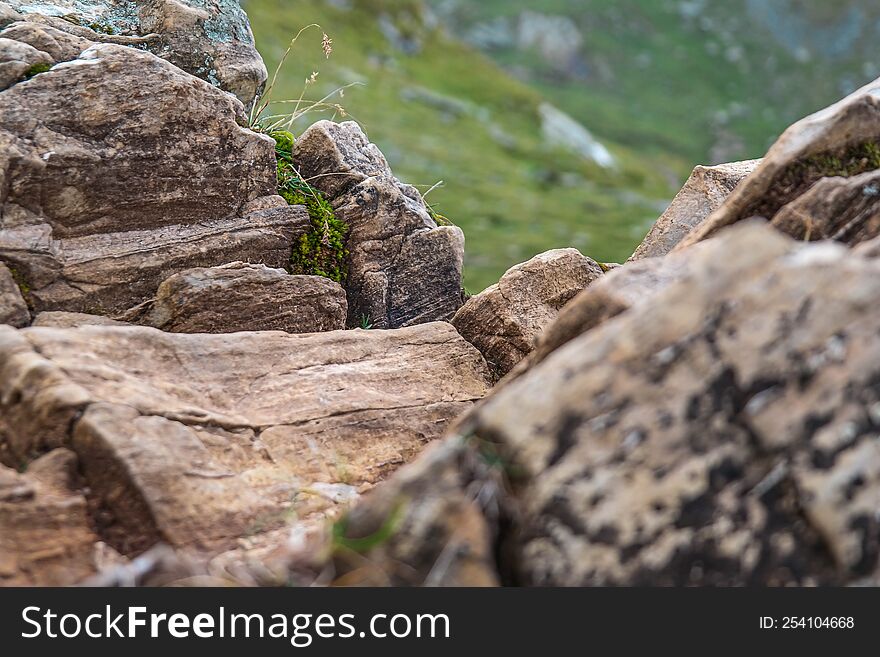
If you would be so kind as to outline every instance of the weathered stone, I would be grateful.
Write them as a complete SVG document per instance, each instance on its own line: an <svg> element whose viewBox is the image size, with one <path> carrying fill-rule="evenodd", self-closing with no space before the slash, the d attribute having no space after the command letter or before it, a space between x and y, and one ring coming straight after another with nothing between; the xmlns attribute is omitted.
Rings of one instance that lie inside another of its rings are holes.
<svg viewBox="0 0 880 657"><path fill-rule="evenodd" d="M28 309L18 285L7 266L0 262L0 324L7 324L17 327L24 327L30 323L30 315Z"/></svg>
<svg viewBox="0 0 880 657"><path fill-rule="evenodd" d="M103 501L113 517L101 534L123 553L139 552L162 539L176 547L216 550L235 548L238 539L283 527L291 522L314 520L350 501L416 455L427 442L441 435L450 422L486 392L491 379L482 356L447 324L435 323L392 331L339 331L301 335L273 332L192 335L172 334L145 327L109 327L0 329L0 459L13 465L54 446L71 446L81 458L81 469L94 496Z"/></svg>
<svg viewBox="0 0 880 657"><path fill-rule="evenodd" d="M505 375L532 350L536 339L570 299L603 275L602 268L594 261L584 256L575 249L559 249L545 252L508 270L495 285L470 298L452 319L452 323L462 336L478 348L497 377Z"/></svg>
<svg viewBox="0 0 880 657"><path fill-rule="evenodd" d="M117 314L152 296L160 282L183 268L218 265L240 258L277 267L288 263L292 242L310 226L304 209L287 205L275 192L275 165L273 141L237 125L243 107L235 99L150 54L117 45L94 45L74 59L0 93L0 180L0 258L14 266L30 288L28 300L35 311L62 310L100 314Z"/></svg>
<svg viewBox="0 0 880 657"><path fill-rule="evenodd" d="M667 209L655 223L645 238L631 256L631 260L663 256L673 249L683 238L720 206L741 181L755 169L761 160L751 160L711 166L697 166Z"/></svg>
<svg viewBox="0 0 880 657"><path fill-rule="evenodd" d="M771 148L751 174L733 191L725 202L678 244L678 248L684 248L714 234L720 229L742 220L757 216L773 220L779 211L805 193L823 178L839 176L850 177L880 168L880 78L831 106L801 120L789 127ZM805 232L804 226L790 217L780 221L780 228L793 227L795 231ZM835 217L820 217L813 215L812 221L834 226ZM805 201L813 213L820 207L813 198ZM836 199L836 204L828 209L839 212L844 193ZM848 235L858 234L858 225L850 225ZM853 210L853 219L858 219L858 210Z"/></svg>
<svg viewBox="0 0 880 657"><path fill-rule="evenodd" d="M31 325L37 327L68 328L77 328L83 326L123 326L130 325L126 322L118 321L104 316L60 311L46 311L38 314L34 319Z"/></svg>
<svg viewBox="0 0 880 657"><path fill-rule="evenodd" d="M36 3L25 0L10 0L2 15L17 9L28 21L44 23L54 28L91 41L127 44L137 43L182 69L236 95L245 104L251 103L267 79L266 67L255 47L247 16L237 0L97 0L86 2L75 0L52 0Z"/></svg>
<svg viewBox="0 0 880 657"><path fill-rule="evenodd" d="M487 533L496 536L494 569L503 583L531 585L840 585L857 581L877 571L880 537L876 508L880 501L880 424L878 420L880 364L880 264L831 243L798 243L761 224L747 224L718 235L693 255L693 274L558 350L527 374L496 392L457 425L460 434L439 447L454 475L435 483L437 468L421 458L406 471L418 499L398 510L397 527L433 527L431 537L453 532L455 518L429 502L453 490L485 491L480 509ZM382 547L362 555L371 567L399 572L409 568L408 581L419 582L461 554L485 554L479 540L458 545L456 555L444 555L444 546L413 530L393 534ZM351 513L346 536L359 536L372 524L354 522L373 513L389 517L381 488ZM471 466L475 461L494 471L490 477ZM397 491L404 485L394 477L385 486ZM450 583L462 583L452 568Z"/></svg>
<svg viewBox="0 0 880 657"><path fill-rule="evenodd" d="M33 70L35 66L44 65L51 65L52 59L48 54L24 43L7 38L0 37L0 91L25 78Z"/></svg>
<svg viewBox="0 0 880 657"><path fill-rule="evenodd" d="M300 172L328 197L338 217L349 226L347 246L350 252L346 285L348 300L348 326L359 326L365 319L378 328L393 328L451 318L462 304L461 272L463 259L464 237L460 229L453 226L437 226L418 190L395 179L383 155L354 122L336 123L321 121L311 126L296 142L292 156Z"/></svg>
<svg viewBox="0 0 880 657"><path fill-rule="evenodd" d="M96 572L93 556L98 538L90 528L86 499L77 489L77 458L71 451L60 449L51 452L32 462L22 475L0 464L0 586L64 586L76 583Z"/></svg>
<svg viewBox="0 0 880 657"><path fill-rule="evenodd" d="M880 234L880 169L854 176L822 178L807 191L790 203L781 208L772 221L773 226L797 239L811 240L830 239L849 244L857 244L870 240Z"/></svg>
<svg viewBox="0 0 880 657"><path fill-rule="evenodd" d="M347 306L345 292L340 285L329 279L317 276L292 276L284 270L237 262L217 267L191 269L172 276L160 285L155 298L123 315L126 320L171 332L188 333L230 333L238 331L255 331L278 330L294 333L327 331L345 328Z"/></svg>

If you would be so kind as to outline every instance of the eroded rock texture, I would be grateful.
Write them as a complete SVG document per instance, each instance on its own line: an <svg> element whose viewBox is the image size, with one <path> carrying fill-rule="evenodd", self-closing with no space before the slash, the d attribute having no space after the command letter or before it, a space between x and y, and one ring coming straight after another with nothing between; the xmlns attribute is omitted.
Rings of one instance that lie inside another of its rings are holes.
<svg viewBox="0 0 880 657"><path fill-rule="evenodd" d="M16 268L28 287L28 301L34 311L59 310L115 315L152 296L163 279L185 268L216 265L243 259L276 267L288 265L292 242L310 225L305 211L275 196L275 163L273 142L238 125L243 109L234 98L146 52L121 46L104 44L91 46L74 59L0 92L0 176L5 181L0 196L0 258Z"/></svg>
<svg viewBox="0 0 880 657"><path fill-rule="evenodd" d="M7 324L17 327L22 327L30 323L30 314L17 281L7 266L0 262L0 324Z"/></svg>
<svg viewBox="0 0 880 657"><path fill-rule="evenodd" d="M237 547L239 540L302 522L320 520L338 504L347 504L420 451L487 390L491 379L482 356L447 324L434 323L392 331L341 331L304 335L270 332L203 335L171 334L145 327L89 326L73 329L0 327L0 460L14 467L41 453L61 446L75 450L92 496L103 506L101 536L124 554L136 553L162 540L176 547L217 552Z"/></svg>
<svg viewBox="0 0 880 657"><path fill-rule="evenodd" d="M453 318L452 323L463 337L476 346L483 354L494 373L499 378L507 373L530 352L544 328L553 321L562 307L581 291L603 275L600 265L573 249L558 249L541 254L508 270L497 283L469 299Z"/></svg>
<svg viewBox="0 0 880 657"><path fill-rule="evenodd" d="M648 234L632 255L631 260L663 256L673 249L684 237L703 221L722 204L741 181L753 171L760 161L756 159L713 166L697 166L662 216L655 222Z"/></svg>
<svg viewBox="0 0 880 657"><path fill-rule="evenodd" d="M726 201L676 247L683 248L715 234L718 230L742 220L757 216L770 220L779 228L794 236L815 240L836 239L853 244L878 234L876 200L873 195L873 185L860 175L880 169L880 80L876 80L841 101L794 124L786 130L748 177L733 191Z"/></svg>
<svg viewBox="0 0 880 657"><path fill-rule="evenodd" d="M188 333L230 333L238 331L259 331L278 330L294 333L326 331L345 328L347 306L345 292L340 285L329 279L317 276L292 276L284 270L238 262L217 267L190 269L174 275L161 284L154 299L122 316L127 320L171 332Z"/></svg>
<svg viewBox="0 0 880 657"><path fill-rule="evenodd" d="M396 493L407 494L398 525L406 529L366 555L378 569L407 573L408 581L424 581L430 573L449 573L446 581L457 584L474 557L485 566L469 576L475 584L500 575L503 582L535 585L667 584L714 585L844 584L876 572L880 537L876 510L880 497L880 391L877 386L880 354L879 264L831 243L804 247L763 225L747 224L720 235L694 256L693 274L561 348L528 373L492 395L459 425L461 433L390 481L376 502L366 500L350 517L347 536L367 535ZM479 511L471 535L495 537L493 563L480 540L468 539L449 554L433 537L455 535L456 527L442 515L441 499L469 499Z"/></svg>
<svg viewBox="0 0 880 657"><path fill-rule="evenodd" d="M1 15L5 21L18 19L45 25L93 41L138 44L186 71L234 94L245 104L251 103L267 79L266 67L255 47L247 16L237 0L89 0L43 0L37 3L26 0L6 0Z"/></svg>
<svg viewBox="0 0 880 657"><path fill-rule="evenodd" d="M336 123L320 120L295 141L293 158L301 174L328 197L340 219L350 227L347 242L349 253L347 287L349 326L358 326L366 320L376 328L393 328L440 320L449 320L462 304L461 272L465 237L460 229L453 226L437 226L417 189L396 179L383 155L354 122Z"/></svg>

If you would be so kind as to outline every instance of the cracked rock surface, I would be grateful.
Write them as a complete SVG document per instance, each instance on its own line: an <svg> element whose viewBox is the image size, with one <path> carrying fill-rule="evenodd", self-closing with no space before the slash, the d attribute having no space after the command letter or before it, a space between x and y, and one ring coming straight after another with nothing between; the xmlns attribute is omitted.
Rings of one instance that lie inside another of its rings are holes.
<svg viewBox="0 0 880 657"><path fill-rule="evenodd" d="M432 323L393 331L338 331L304 335L270 332L205 335L169 334L145 327L88 326L76 329L0 327L0 461L16 467L51 449L64 448L75 452L97 513L94 520L103 539L124 554L135 554L161 541L176 547L212 553L235 548L240 540L301 522L318 521L340 504L348 504L441 435L452 420L485 394L491 381L483 358L448 324Z"/></svg>
<svg viewBox="0 0 880 657"><path fill-rule="evenodd" d="M418 191L396 179L383 155L355 122L334 123L320 120L298 137L293 148L293 159L302 175L327 196L339 218L348 225L348 322L349 327L359 326L366 318L375 328L395 328L451 318L462 304L461 276L465 235L456 226L437 226Z"/></svg>
<svg viewBox="0 0 880 657"><path fill-rule="evenodd" d="M367 535L390 511L397 496L406 496L400 532L368 554L377 570L391 572L397 583L422 582L432 573L444 573L437 583L498 582L529 585L743 585L845 585L876 573L880 536L876 511L880 498L880 312L875 301L880 290L878 263L832 243L804 246L761 224L745 224L717 235L694 254L691 274L557 350L529 372L493 394L460 423L458 433L395 476L352 512L347 528L350 536ZM470 503L470 531L459 530L441 501ZM424 541L426 535L446 537L447 541Z"/></svg>

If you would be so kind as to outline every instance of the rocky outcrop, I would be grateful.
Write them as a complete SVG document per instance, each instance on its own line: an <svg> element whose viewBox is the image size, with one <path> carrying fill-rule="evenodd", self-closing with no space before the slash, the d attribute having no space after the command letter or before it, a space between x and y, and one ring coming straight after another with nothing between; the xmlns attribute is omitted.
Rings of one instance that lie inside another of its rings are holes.
<svg viewBox="0 0 880 657"><path fill-rule="evenodd" d="M38 314L34 319L31 325L35 327L76 328L83 326L125 326L130 325L129 323L98 315L93 315L82 313L75 313L60 311L47 311Z"/></svg>
<svg viewBox="0 0 880 657"><path fill-rule="evenodd" d="M30 72L38 71L41 66L48 66L54 63L52 59L48 54L25 43L11 39L0 37L0 90L6 89L13 84L26 78Z"/></svg>
<svg viewBox="0 0 880 657"><path fill-rule="evenodd" d="M713 212L718 209L740 182L754 170L761 160L751 160L711 166L697 166L667 209L654 224L648 234L631 256L631 260L663 256L673 249L685 236L704 221Z"/></svg>
<svg viewBox="0 0 880 657"><path fill-rule="evenodd" d="M17 327L23 327L30 323L30 315L18 285L9 269L0 261L0 324L7 324Z"/></svg>
<svg viewBox="0 0 880 657"><path fill-rule="evenodd" d="M846 183L823 180L829 178L852 178L880 168L880 80L876 80L839 102L796 123L787 129L751 174L741 183L721 206L679 243L678 248L683 248L715 234L718 230L747 218L759 216L772 221L786 232L815 240L838 236L851 244L862 235L869 237L874 234L872 210L864 211L872 204L870 192L867 199L860 197L860 179ZM821 181L822 187L799 202L795 203ZM840 188L831 201L825 201L823 195ZM847 203L854 203L853 209L848 209ZM783 209L793 203L787 212ZM775 220L782 210L783 216Z"/></svg>
<svg viewBox="0 0 880 657"><path fill-rule="evenodd" d="M25 472L21 473L0 464L0 586L21 586L26 585L61 586L74 584L93 574L96 569L95 557L98 539L92 530L85 497L79 490L76 455L65 449L58 449L44 455L29 464Z"/></svg>
<svg viewBox="0 0 880 657"><path fill-rule="evenodd" d="M290 206L275 194L275 162L273 141L239 126L244 108L234 98L148 53L117 45L93 45L75 58L0 93L0 173L6 181L0 192L0 258L16 268L28 287L28 301L34 311L57 310L115 315L152 296L162 281L183 268L217 265L243 259L276 267L288 266L292 243L310 224L303 208Z"/></svg>
<svg viewBox="0 0 880 657"><path fill-rule="evenodd" d="M237 262L217 267L190 269L174 275L160 285L155 298L123 315L123 319L170 332L189 333L230 333L240 331L263 331L278 330L293 333L303 333L344 329L346 318L346 296L340 285L329 279L317 276L291 276L285 270Z"/></svg>
<svg viewBox="0 0 880 657"><path fill-rule="evenodd" d="M528 585L600 585L843 584L859 580L877 569L880 541L875 511L880 495L880 460L876 449L880 315L877 304L879 264L831 243L804 246L761 224L747 224L719 235L693 256L693 274L558 350L527 374L492 395L459 425L459 434L401 472L348 516L345 537L366 536L392 507L399 492L396 526L406 528L363 556L376 572L386 571L393 582L480 583L495 581ZM445 513L440 501L469 502L466 532L459 514Z"/></svg>
<svg viewBox="0 0 880 657"><path fill-rule="evenodd" d="M303 335L269 332L202 335L171 334L145 327L87 326L71 329L0 327L0 460L14 467L47 450L65 446L75 451L91 495L102 510L100 536L124 554L134 554L162 540L178 548L213 551L235 548L239 539L286 527L293 522L318 522L340 504L347 504L410 459L485 393L491 380L482 356L446 323L433 323L394 331L340 331Z"/></svg>
<svg viewBox="0 0 880 657"><path fill-rule="evenodd" d="M574 249L558 249L541 254L508 270L495 285L470 298L452 319L452 323L463 337L480 350L495 375L500 378L508 372L530 352L544 328L552 322L563 306L582 290L602 276L603 272L600 266Z"/></svg>
<svg viewBox="0 0 880 657"><path fill-rule="evenodd" d="M245 104L251 103L267 79L266 67L255 47L247 16L237 0L151 0L119 2L115 0L95 0L88 2L73 0L48 0L36 3L25 0L6 0L1 14L6 21L18 18L51 27L91 41L140 45L184 70L234 94Z"/></svg>
<svg viewBox="0 0 880 657"><path fill-rule="evenodd" d="M297 139L293 151L293 159L303 177L325 194L339 218L350 228L346 244L349 252L346 287L348 298L348 326L358 326L366 322L377 328L395 328L451 318L462 304L461 274L464 243L463 231L453 226L438 226L417 190L396 179L383 155L354 122L336 123L320 120Z"/></svg>

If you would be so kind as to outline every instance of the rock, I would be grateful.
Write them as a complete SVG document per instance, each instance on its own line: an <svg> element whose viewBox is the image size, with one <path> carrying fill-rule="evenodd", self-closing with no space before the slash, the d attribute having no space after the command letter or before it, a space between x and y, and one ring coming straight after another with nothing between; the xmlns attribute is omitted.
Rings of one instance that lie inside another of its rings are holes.
<svg viewBox="0 0 880 657"><path fill-rule="evenodd" d="M587 129L573 118L550 104L545 102L538 107L543 137L547 144L568 150L604 168L610 168L615 165L616 160L602 143L597 140Z"/></svg>
<svg viewBox="0 0 880 657"><path fill-rule="evenodd" d="M758 216L772 221L782 209L803 195L822 179L840 176L849 178L880 168L880 78L835 104L790 126L771 148L763 159L730 195L725 202L678 244L678 248L684 248L714 234L720 229L747 218ZM834 203L823 206L817 193L805 200L812 224L834 226L838 220L834 216L826 217L815 215L821 209L841 213L841 202L853 197L846 192L836 195ZM790 214L785 218L779 218L778 227L800 233L810 232ZM847 228L847 235L859 235L858 221L871 218L860 216L857 208L852 211L854 224ZM839 183L823 183L826 192L829 185L837 187ZM822 236L820 232L816 232L815 240Z"/></svg>
<svg viewBox="0 0 880 657"><path fill-rule="evenodd" d="M239 126L243 108L237 100L150 54L122 46L102 44L90 47L78 57L0 93L0 174L6 181L0 193L0 258L16 268L29 288L28 299L34 311L59 310L109 315L120 313L152 296L163 279L182 269L223 264L238 259L280 267L288 264L293 241L310 226L302 207L289 207L276 193L274 142Z"/></svg>
<svg viewBox="0 0 880 657"><path fill-rule="evenodd" d="M98 538L90 528L86 499L76 487L76 456L68 450L58 449L44 455L30 464L25 472L21 474L0 464L0 586L65 586L74 584L95 573L94 548Z"/></svg>
<svg viewBox="0 0 880 657"><path fill-rule="evenodd" d="M467 538L448 554L444 542L427 539L454 531L456 518L435 502L474 492L482 535L495 536L495 561L474 576L479 582L494 573L504 585L841 585L859 581L877 570L880 541L876 511L880 496L878 364L880 360L880 264L832 243L800 244L761 224L746 224L719 234L694 255L693 274L568 344L523 376L497 391L457 424L457 433L431 453L442 454L440 467L425 455L361 502L349 516L343 538L361 536L373 525L359 519L385 513L394 490L419 491L396 511L395 527L407 528L361 556L371 569L406 573L409 582L421 582L433 571L435 584L464 584L458 566L468 554L491 561L480 538Z"/></svg>
<svg viewBox="0 0 880 657"><path fill-rule="evenodd" d="M107 317L82 313L75 313L59 311L46 311L38 314L31 325L37 327L70 328L77 328L83 326L125 326L130 324L112 319Z"/></svg>
<svg viewBox="0 0 880 657"><path fill-rule="evenodd" d="M292 276L284 270L237 262L217 267L192 269L174 275L160 285L155 298L121 315L125 320L177 333L230 333L240 331L260 331L277 330L295 333L327 331L345 328L346 312L345 292L340 285L329 279L317 276Z"/></svg>
<svg viewBox="0 0 880 657"><path fill-rule="evenodd" d="M27 326L30 322L30 315L18 285L7 266L0 262L0 325L7 324L17 327Z"/></svg>
<svg viewBox="0 0 880 657"><path fill-rule="evenodd" d="M858 244L872 239L880 234L880 169L849 177L838 177L822 178L803 194L779 210L771 222L773 226L797 239L811 240L830 239L849 244Z"/></svg>
<svg viewBox="0 0 880 657"><path fill-rule="evenodd" d="M739 183L755 169L761 160L751 160L711 166L697 166L668 208L652 227L648 234L632 255L632 260L650 257L658 257L667 254L692 230L699 225L722 204Z"/></svg>
<svg viewBox="0 0 880 657"><path fill-rule="evenodd" d="M574 248L548 251L509 269L496 284L469 299L453 318L452 323L463 337L480 350L494 373L499 378L508 372L532 350L536 339L547 325L551 323L563 306L582 290L602 276L603 271L596 262L584 256Z"/></svg>
<svg viewBox="0 0 880 657"><path fill-rule="evenodd" d="M29 74L36 71L40 65L48 66L53 63L52 58L47 54L25 43L6 38L0 37L0 90L6 89L14 83L26 78Z"/></svg>
<svg viewBox="0 0 880 657"><path fill-rule="evenodd" d="M27 20L47 23L53 27L93 41L128 43L139 43L157 55L186 71L236 95L246 105L251 103L262 88L267 78L266 68L255 46L247 17L237 0L145 0L137 2L57 0L34 3L29 0L9 0L8 8L21 13Z"/></svg>
<svg viewBox="0 0 880 657"><path fill-rule="evenodd" d="M235 548L240 540L284 527L293 522L318 522L413 458L429 441L440 436L450 422L485 394L491 379L482 356L447 324L435 323L391 331L339 331L301 335L273 332L186 335L165 333L151 328L90 326L72 329L0 327L0 460L13 466L53 447L68 446L78 454L88 487L110 514L101 536L124 555L138 553L161 540L177 548L218 551Z"/></svg>
<svg viewBox="0 0 880 657"><path fill-rule="evenodd" d="M463 259L464 237L460 229L453 226L437 226L417 189L395 179L383 155L354 122L337 123L318 121L295 142L293 158L300 172L327 196L339 218L348 225L347 247L350 252L346 285L348 300L348 326L355 327L367 321L377 328L395 328L451 318L462 304L461 272Z"/></svg>

